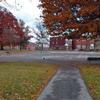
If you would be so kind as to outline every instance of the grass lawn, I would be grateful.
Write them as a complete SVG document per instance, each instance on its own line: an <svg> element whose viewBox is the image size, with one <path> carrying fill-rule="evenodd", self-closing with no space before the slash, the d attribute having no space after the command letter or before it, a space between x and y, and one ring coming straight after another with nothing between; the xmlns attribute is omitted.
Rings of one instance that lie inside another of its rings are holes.
<svg viewBox="0 0 100 100"><path fill-rule="evenodd" d="M15 54L13 55L18 54L23 54L34 53L36 51L26 50L7 50L9 51L5 50L0 50L0 55L11 55Z"/></svg>
<svg viewBox="0 0 100 100"><path fill-rule="evenodd" d="M100 100L100 65L83 65L79 67L82 75L85 81L85 83L86 83L90 93L93 98L93 100Z"/></svg>
<svg viewBox="0 0 100 100"><path fill-rule="evenodd" d="M4 62L0 63L0 100L35 100L35 98L39 93L43 87L47 84L48 80L53 76L56 71L57 68L56 65L46 64L34 63L30 62L26 63L28 62L21 63L23 62L15 62L3 63Z"/></svg>

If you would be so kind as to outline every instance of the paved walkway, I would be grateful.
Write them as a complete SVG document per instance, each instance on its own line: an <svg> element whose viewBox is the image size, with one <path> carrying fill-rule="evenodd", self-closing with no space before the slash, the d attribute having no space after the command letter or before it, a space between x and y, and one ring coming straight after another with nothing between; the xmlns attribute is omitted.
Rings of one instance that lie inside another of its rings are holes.
<svg viewBox="0 0 100 100"><path fill-rule="evenodd" d="M77 69L73 67L66 68L68 67L62 67L52 79L44 90L37 99L38 100L92 100L92 99L88 92L83 80L82 79L78 69Z"/></svg>

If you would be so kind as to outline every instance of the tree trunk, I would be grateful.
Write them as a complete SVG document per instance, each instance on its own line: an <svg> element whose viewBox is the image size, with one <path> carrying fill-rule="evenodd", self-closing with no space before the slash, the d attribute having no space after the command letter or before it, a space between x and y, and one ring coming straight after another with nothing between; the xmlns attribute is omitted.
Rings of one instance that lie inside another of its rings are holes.
<svg viewBox="0 0 100 100"><path fill-rule="evenodd" d="M20 43L20 52L22 49L22 47Z"/></svg>
<svg viewBox="0 0 100 100"><path fill-rule="evenodd" d="M0 50L4 50L4 47L1 43L1 47Z"/></svg>
<svg viewBox="0 0 100 100"><path fill-rule="evenodd" d="M41 43L41 51L43 51L43 43Z"/></svg>

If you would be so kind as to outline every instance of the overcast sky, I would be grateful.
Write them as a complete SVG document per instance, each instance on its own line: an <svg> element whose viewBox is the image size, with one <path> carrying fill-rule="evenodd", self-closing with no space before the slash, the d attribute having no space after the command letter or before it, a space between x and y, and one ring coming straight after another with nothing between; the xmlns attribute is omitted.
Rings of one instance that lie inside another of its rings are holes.
<svg viewBox="0 0 100 100"><path fill-rule="evenodd" d="M41 13L41 10L37 7L39 4L39 0L7 0L8 4L4 2L1 2L0 5L1 5L7 8L19 19L23 19L27 25L31 26L32 28L35 24L37 18L38 20Z"/></svg>

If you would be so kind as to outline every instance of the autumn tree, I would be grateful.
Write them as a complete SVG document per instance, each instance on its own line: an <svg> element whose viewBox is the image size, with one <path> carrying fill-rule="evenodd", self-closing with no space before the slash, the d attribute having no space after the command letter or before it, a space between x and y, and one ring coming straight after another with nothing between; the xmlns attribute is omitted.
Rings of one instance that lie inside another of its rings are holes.
<svg viewBox="0 0 100 100"><path fill-rule="evenodd" d="M30 31L30 27L24 24L26 23L24 21L20 19L19 21L19 25L21 28L24 34L24 35L20 42L20 51L23 47L24 50L25 44L26 46L29 42L29 39L33 38L32 37L32 36L28 34L32 31Z"/></svg>
<svg viewBox="0 0 100 100"><path fill-rule="evenodd" d="M98 0L40 0L41 2L40 8L41 6L43 10L43 14L44 22L46 26L47 27L50 34L51 35L55 36L56 35L62 35L66 36L70 38L78 38L84 36L86 38L97 38L95 37L100 36L100 5L100 1Z"/></svg>
<svg viewBox="0 0 100 100"><path fill-rule="evenodd" d="M18 21L17 20L13 14L12 16L12 13L7 10L7 9L0 6L0 45L2 50L3 48L3 46L6 45L13 45L11 44L15 45L19 45L18 44L20 41L24 36L24 34L20 26L19 25Z"/></svg>

